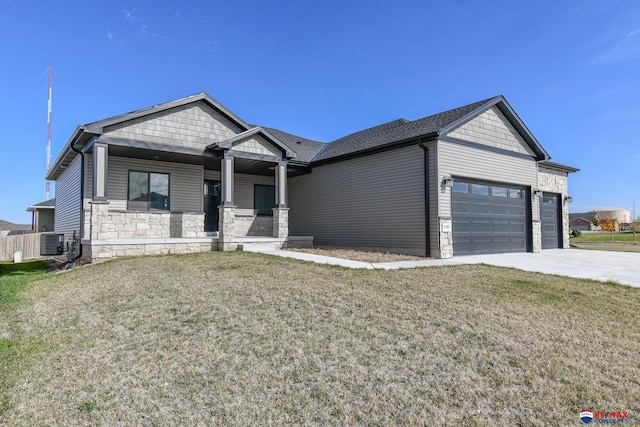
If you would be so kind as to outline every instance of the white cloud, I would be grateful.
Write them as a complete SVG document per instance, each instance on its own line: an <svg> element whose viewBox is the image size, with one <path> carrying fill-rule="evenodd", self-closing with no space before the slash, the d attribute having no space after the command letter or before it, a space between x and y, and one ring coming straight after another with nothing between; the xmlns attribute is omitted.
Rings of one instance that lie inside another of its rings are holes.
<svg viewBox="0 0 640 427"><path fill-rule="evenodd" d="M123 9L122 11L125 16L126 20L130 22L134 22L135 21L135 17L133 14L133 10L129 11L130 10L125 10Z"/></svg>
<svg viewBox="0 0 640 427"><path fill-rule="evenodd" d="M107 34L106 35L109 40L114 40L115 38L115 37L111 31L107 31Z"/></svg>
<svg viewBox="0 0 640 427"><path fill-rule="evenodd" d="M214 52L218 52L220 47L220 45L219 41L215 40L210 40L208 41L204 44Z"/></svg>
<svg viewBox="0 0 640 427"><path fill-rule="evenodd" d="M637 29L627 34L626 37L627 39L640 35L640 29Z"/></svg>
<svg viewBox="0 0 640 427"><path fill-rule="evenodd" d="M595 58L595 63L605 63L632 59L640 57L640 29L636 29L636 30L629 32L624 36L620 37L614 42L608 48Z"/></svg>

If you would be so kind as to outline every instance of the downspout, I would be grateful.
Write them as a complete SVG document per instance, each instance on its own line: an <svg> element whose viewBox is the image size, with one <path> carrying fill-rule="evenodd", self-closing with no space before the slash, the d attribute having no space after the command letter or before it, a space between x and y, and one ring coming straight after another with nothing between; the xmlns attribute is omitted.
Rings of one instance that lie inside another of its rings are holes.
<svg viewBox="0 0 640 427"><path fill-rule="evenodd" d="M74 141L69 146L73 151L81 155L80 194L80 227L78 239L79 244L79 248L75 259L80 259L82 256L82 244L81 242L84 229L84 177L85 173L84 169L85 163L84 153L74 147Z"/></svg>
<svg viewBox="0 0 640 427"><path fill-rule="evenodd" d="M429 193L429 185L428 168L429 154L428 149L423 143L422 139L418 139L418 144L424 151L424 186L425 208L425 255L427 258L431 256L430 247L430 229L429 225L430 221L429 214L430 216Z"/></svg>

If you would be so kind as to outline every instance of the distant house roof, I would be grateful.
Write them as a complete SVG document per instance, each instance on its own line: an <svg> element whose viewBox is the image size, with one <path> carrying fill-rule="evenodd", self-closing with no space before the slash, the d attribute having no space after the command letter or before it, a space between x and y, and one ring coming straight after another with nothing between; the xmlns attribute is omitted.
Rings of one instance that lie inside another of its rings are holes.
<svg viewBox="0 0 640 427"><path fill-rule="evenodd" d="M593 216L593 212L586 212L582 213L569 213L569 218L570 222L580 219L590 222L592 222L594 218Z"/></svg>
<svg viewBox="0 0 640 427"><path fill-rule="evenodd" d="M33 212L37 210L38 209L55 209L55 198L54 198L29 206L27 209L28 212Z"/></svg>
<svg viewBox="0 0 640 427"><path fill-rule="evenodd" d="M8 221L0 220L0 230L30 230L32 225L28 224L18 224L12 223Z"/></svg>

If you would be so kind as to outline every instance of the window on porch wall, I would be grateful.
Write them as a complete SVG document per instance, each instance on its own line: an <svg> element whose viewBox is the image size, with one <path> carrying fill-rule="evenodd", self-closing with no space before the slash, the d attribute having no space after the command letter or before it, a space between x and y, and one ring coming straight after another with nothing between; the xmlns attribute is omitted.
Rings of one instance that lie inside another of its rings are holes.
<svg viewBox="0 0 640 427"><path fill-rule="evenodd" d="M127 198L127 209L134 210L170 210L169 185L169 174L137 171L129 171L128 193Z"/></svg>
<svg viewBox="0 0 640 427"><path fill-rule="evenodd" d="M271 216L274 214L272 210L275 206L275 186L270 185L266 185L254 184L254 208L259 216Z"/></svg>

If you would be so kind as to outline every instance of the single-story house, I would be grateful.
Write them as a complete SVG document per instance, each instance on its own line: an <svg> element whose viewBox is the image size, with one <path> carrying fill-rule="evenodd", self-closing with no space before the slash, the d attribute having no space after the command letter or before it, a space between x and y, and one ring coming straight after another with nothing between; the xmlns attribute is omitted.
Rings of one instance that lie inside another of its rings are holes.
<svg viewBox="0 0 640 427"><path fill-rule="evenodd" d="M583 231L600 231L602 227L594 225L594 217L593 212L586 212L582 213L569 213L570 225L571 230L575 229Z"/></svg>
<svg viewBox="0 0 640 427"><path fill-rule="evenodd" d="M48 232L54 230L54 221L55 199L51 199L32 205L27 208L27 211L32 213L32 222L31 229L36 232Z"/></svg>
<svg viewBox="0 0 640 427"><path fill-rule="evenodd" d="M268 242L279 247L307 245L354 247L444 258L460 255L522 251L536 252L548 248L569 248L567 174L579 170L553 161L502 95L415 120L398 119L324 143L267 127L251 125L204 92L199 94L76 127L46 177L56 181L55 232L80 243L82 256L92 260L129 255L218 250L232 250L248 242Z"/></svg>

